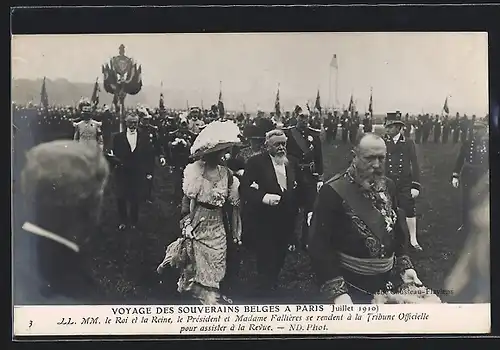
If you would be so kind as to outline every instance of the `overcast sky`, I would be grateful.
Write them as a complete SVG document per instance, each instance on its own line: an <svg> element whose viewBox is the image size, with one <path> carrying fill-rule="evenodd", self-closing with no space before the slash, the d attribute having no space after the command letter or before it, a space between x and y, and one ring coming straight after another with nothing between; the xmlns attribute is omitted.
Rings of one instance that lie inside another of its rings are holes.
<svg viewBox="0 0 500 350"><path fill-rule="evenodd" d="M397 110L415 113L425 112L440 113L447 95L451 112L485 115L488 110L488 58L486 33L290 33L274 34L182 34L15 36L12 42L12 78L64 78L76 82L93 82L98 76L102 82L101 65L117 54L119 45L123 43L126 48L126 54L143 66L143 85L160 86L162 80L164 88L187 91L190 102L205 100L205 106L216 101L221 80L224 100L227 109L241 109L244 103L247 109L272 110L278 84L285 109L291 109L293 104L302 104L308 100L313 103L319 88L323 106L335 102L337 80L339 106L348 105L352 93L361 113L368 108L370 88L373 88L374 114ZM338 57L338 71L329 68L333 53Z"/></svg>

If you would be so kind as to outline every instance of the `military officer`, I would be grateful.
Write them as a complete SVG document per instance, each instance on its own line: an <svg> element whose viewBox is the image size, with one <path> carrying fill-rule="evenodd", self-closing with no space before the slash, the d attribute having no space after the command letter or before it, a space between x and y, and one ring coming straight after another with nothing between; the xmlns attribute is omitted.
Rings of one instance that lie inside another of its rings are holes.
<svg viewBox="0 0 500 350"><path fill-rule="evenodd" d="M343 143L347 143L349 132L349 128L350 120L347 109L343 113L341 121L342 134L341 135L342 141Z"/></svg>
<svg viewBox="0 0 500 350"><path fill-rule="evenodd" d="M92 106L91 102L87 99L82 99L79 104L79 109L81 117L81 121L74 123L75 131L74 136L74 140L80 142L84 142L90 144L98 145L102 150L103 146L101 127L102 123L92 119Z"/></svg>
<svg viewBox="0 0 500 350"><path fill-rule="evenodd" d="M468 136L470 127L470 122L467 116L467 115L464 114L460 121L459 126L460 124L460 140L462 143L467 141Z"/></svg>
<svg viewBox="0 0 500 350"><path fill-rule="evenodd" d="M309 119L310 115L307 109L297 106L296 109L298 115L297 126L283 129L288 139L287 146L287 157L294 159L299 166L300 175L303 180L303 185L299 192L301 210L297 225L297 231L301 231L300 242L303 248L307 248L307 235L309 219L312 214L312 209L317 193L323 184L323 163L322 146L319 131L309 127Z"/></svg>
<svg viewBox="0 0 500 350"><path fill-rule="evenodd" d="M420 144L422 140L422 132L423 126L422 115L418 115L418 116L414 123L415 133L415 142L416 144Z"/></svg>
<svg viewBox="0 0 500 350"><path fill-rule="evenodd" d="M368 113L365 113L365 117L363 121L363 130L365 133L372 132L373 128L373 121L370 113L366 112Z"/></svg>
<svg viewBox="0 0 500 350"><path fill-rule="evenodd" d="M454 144L458 143L460 135L460 116L458 112L457 113L455 118L451 123L452 136L453 142Z"/></svg>
<svg viewBox="0 0 500 350"><path fill-rule="evenodd" d="M442 139L442 143L444 144L448 143L448 141L450 134L451 128L451 124L448 115L445 115L443 120Z"/></svg>
<svg viewBox="0 0 500 350"><path fill-rule="evenodd" d="M184 168L190 161L190 149L197 135L188 129L188 124L187 115L183 112L179 117L178 128L169 133L167 147L168 147L169 161L174 178L174 199L176 203L180 203L182 196L182 179Z"/></svg>
<svg viewBox="0 0 500 350"><path fill-rule="evenodd" d="M430 116L428 115L430 114L425 114L423 118L422 135L422 143L426 144L427 143L431 132L432 126L432 121Z"/></svg>
<svg viewBox="0 0 500 350"><path fill-rule="evenodd" d="M353 116L352 115L350 120L349 127L349 139L352 145L356 142L357 136L359 130L360 120L358 112L356 111Z"/></svg>
<svg viewBox="0 0 500 350"><path fill-rule="evenodd" d="M401 120L401 113L388 113L385 125L386 131L385 140L387 148L386 165L386 175L395 183L397 192L399 205L405 213L410 235L410 244L416 251L421 251L422 249L417 240L417 230L415 200L421 190L419 165L413 140L405 138L401 131L405 125Z"/></svg>
<svg viewBox="0 0 500 350"><path fill-rule="evenodd" d="M146 173L146 189L145 193L146 197L146 202L152 203L152 193L154 178L155 159L158 157L162 167L166 165L165 153L158 134L158 127L151 124L152 116L148 113L142 115L140 120L139 129L142 135L146 135L148 140L149 148L149 152L147 155L147 159L144 159L144 165Z"/></svg>
<svg viewBox="0 0 500 350"><path fill-rule="evenodd" d="M201 118L201 109L197 107L191 107L188 118L189 120L189 129L192 133L197 135L205 125L204 121Z"/></svg>
<svg viewBox="0 0 500 350"><path fill-rule="evenodd" d="M442 129L442 123L437 114L435 117L435 119L433 124L434 130L434 143L439 143L441 139Z"/></svg>
<svg viewBox="0 0 500 350"><path fill-rule="evenodd" d="M409 118L409 114L407 113L406 112L405 119L405 125L403 135L408 139L410 138L411 132L411 123Z"/></svg>
<svg viewBox="0 0 500 350"><path fill-rule="evenodd" d="M480 121L476 121L473 127L473 131L472 138L462 144L452 175L452 184L454 188L462 187L462 226L459 228L469 230L470 204L473 193L470 193L482 176L487 173L489 168L488 159L489 144L488 139L488 124Z"/></svg>

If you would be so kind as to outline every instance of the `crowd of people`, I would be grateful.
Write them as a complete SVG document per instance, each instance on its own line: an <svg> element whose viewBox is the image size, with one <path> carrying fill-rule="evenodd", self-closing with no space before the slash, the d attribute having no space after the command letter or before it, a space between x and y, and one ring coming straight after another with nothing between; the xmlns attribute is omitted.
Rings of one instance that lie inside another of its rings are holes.
<svg viewBox="0 0 500 350"><path fill-rule="evenodd" d="M463 229L474 230L469 213L475 197L474 188L488 171L487 156L488 148L487 123L464 116L461 122L433 121L427 117L403 118L400 112L386 114L384 136L373 133L373 117L368 113L362 121L356 113L344 112L340 118L335 111L322 117L321 112L297 105L291 113L266 115L260 111L254 116L244 113L236 115L220 114L215 104L209 111L194 107L186 111L152 110L142 107L128 109L120 131L121 120L106 107L98 111L88 100L82 100L76 109L43 109L14 106L14 138L21 138L17 145L30 145L26 157L14 156L14 180L19 179L26 206L26 218L16 239L23 252L17 254L15 278L22 302L35 303L55 297L62 301L75 286L81 286L76 303L84 303L95 296L94 283L76 277L86 273L79 269L78 253L85 240L85 233L98 223L104 189L112 171L117 207L119 231L140 229L139 210L141 204L151 200L156 165L171 167L176 188L173 200L178 203L181 215L180 236L167 247L164 261L158 267L158 273L168 266L179 270L178 292L204 304L232 303L231 286L237 275L238 261L233 249L244 243L255 255L257 263L257 278L254 295L261 303L272 300L287 251L301 249L309 254L324 301L334 303L368 303L381 291L391 294L403 288L422 286L409 254L410 250L421 251L417 236L415 201L421 191L420 172L415 143L426 143L432 128L436 141L447 142L449 135L462 145L451 180L453 186L464 188ZM342 141L352 143L354 157L348 169L325 182L323 170L323 143L335 140L338 126L342 129ZM51 254L64 254L69 264L54 266ZM422 293L419 300L424 303L428 293ZM37 249L33 244L41 241Z"/></svg>

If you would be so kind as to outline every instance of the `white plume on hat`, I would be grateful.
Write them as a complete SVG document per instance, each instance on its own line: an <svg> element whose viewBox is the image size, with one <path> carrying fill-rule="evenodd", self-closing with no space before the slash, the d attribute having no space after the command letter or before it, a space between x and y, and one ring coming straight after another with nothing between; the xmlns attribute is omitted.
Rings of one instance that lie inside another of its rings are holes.
<svg viewBox="0 0 500 350"><path fill-rule="evenodd" d="M235 144L240 142L240 131L237 125L232 121L228 120L226 121L214 121L207 125L200 133L195 140L191 148L191 154L200 153L208 151L215 148L217 146L224 144Z"/></svg>

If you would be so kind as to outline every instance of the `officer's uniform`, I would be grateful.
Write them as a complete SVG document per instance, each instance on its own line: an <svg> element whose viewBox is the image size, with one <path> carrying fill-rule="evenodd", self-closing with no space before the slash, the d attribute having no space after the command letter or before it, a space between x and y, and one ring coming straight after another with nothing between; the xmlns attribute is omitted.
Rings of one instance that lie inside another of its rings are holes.
<svg viewBox="0 0 500 350"><path fill-rule="evenodd" d="M360 116L356 115L352 117L351 117L349 125L349 139L351 143L351 144L355 144L357 136L359 129L360 122L359 117Z"/></svg>
<svg viewBox="0 0 500 350"><path fill-rule="evenodd" d="M146 173L146 180L147 178L146 187L146 200L150 202L152 199L152 192L154 181L155 157L165 158L165 153L161 142L159 138L158 131L158 127L154 125L150 124L145 125L140 123L139 128L143 135L146 135L148 139L149 151L147 157L144 161L144 165ZM145 116L145 118L152 118L149 116Z"/></svg>
<svg viewBox="0 0 500 350"><path fill-rule="evenodd" d="M363 121L363 130L365 133L372 132L373 128L373 122L371 117L368 113L365 117L365 118Z"/></svg>
<svg viewBox="0 0 500 350"><path fill-rule="evenodd" d="M488 159L489 149L489 144L487 136L481 139L475 136L462 144L454 169L452 177L457 179L460 178L463 196L462 201L462 226L468 229L471 205L470 205L473 195L472 190L481 178L489 169ZM477 126L487 128L486 124L480 122L476 122Z"/></svg>
<svg viewBox="0 0 500 350"><path fill-rule="evenodd" d="M418 161L416 153L415 144L413 140L405 138L401 133L396 141L387 134L384 138L387 146L386 165L386 176L393 180L397 188L399 206L404 210L407 218L412 218L416 217L415 201L411 194L411 189L414 188L421 191L420 177L420 173ZM398 116L390 117L389 114L386 123L398 123L403 124Z"/></svg>
<svg viewBox="0 0 500 350"><path fill-rule="evenodd" d="M455 119L451 122L451 126L453 143L455 144L458 143L460 136L460 122L459 115L457 115Z"/></svg>
<svg viewBox="0 0 500 350"><path fill-rule="evenodd" d="M427 114L426 116L424 116L423 124L422 137L422 143L427 143L429 138L432 127L432 122Z"/></svg>
<svg viewBox="0 0 500 350"><path fill-rule="evenodd" d="M103 145L101 127L102 123L90 118L79 121L80 122L74 123L75 130L73 138L76 141L81 142L85 142L89 144L99 145L102 148ZM86 116L90 116L92 109L92 105L88 99L82 99L79 103L79 110L81 114Z"/></svg>
<svg viewBox="0 0 500 350"><path fill-rule="evenodd" d="M439 143L441 138L442 128L442 123L439 119L438 117L437 117L434 122L434 143Z"/></svg>
<svg viewBox="0 0 500 350"><path fill-rule="evenodd" d="M347 143L348 138L349 134L349 129L350 119L346 112L342 117L341 124L342 132L341 136L342 140L343 143Z"/></svg>
<svg viewBox="0 0 500 350"><path fill-rule="evenodd" d="M415 133L415 142L416 144L420 144L422 140L422 136L423 126L422 116L418 116L414 123Z"/></svg>
<svg viewBox="0 0 500 350"><path fill-rule="evenodd" d="M467 117L467 116L464 115L460 121L460 141L462 142L466 142L469 135L470 122Z"/></svg>
<svg viewBox="0 0 500 350"><path fill-rule="evenodd" d="M294 159L298 165L303 185L298 191L298 196L301 200L300 207L305 215L312 211L317 192L317 183L323 180L323 163L322 146L320 136L320 131L309 127L301 130L296 127L293 127L284 129L287 139L287 156ZM307 224L304 215L304 220L302 223L302 231L301 242L304 247L307 245Z"/></svg>
<svg viewBox="0 0 500 350"><path fill-rule="evenodd" d="M178 204L182 198L182 184L183 172L186 165L190 163L190 149L197 135L190 131L187 127L181 127L169 133L168 138L168 160L172 173L174 176L174 199Z"/></svg>
<svg viewBox="0 0 500 350"><path fill-rule="evenodd" d="M450 125L450 121L448 117L449 116L445 116L443 122L442 139L442 143L444 144L448 143L448 138L449 140L451 126Z"/></svg>

